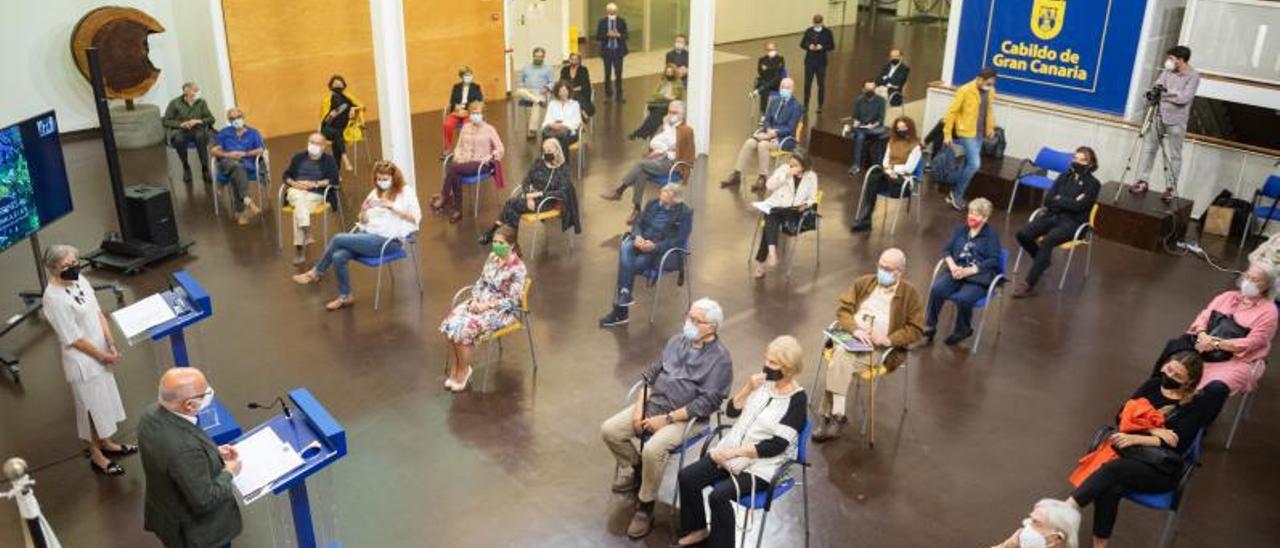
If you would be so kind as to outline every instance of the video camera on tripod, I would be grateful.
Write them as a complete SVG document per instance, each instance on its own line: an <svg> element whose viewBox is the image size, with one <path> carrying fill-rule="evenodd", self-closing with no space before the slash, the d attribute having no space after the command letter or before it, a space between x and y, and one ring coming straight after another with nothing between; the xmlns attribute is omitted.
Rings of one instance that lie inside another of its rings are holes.
<svg viewBox="0 0 1280 548"><path fill-rule="evenodd" d="M1147 101L1148 105L1158 105L1163 95L1168 91L1166 85L1159 83L1157 83L1144 94Z"/></svg>

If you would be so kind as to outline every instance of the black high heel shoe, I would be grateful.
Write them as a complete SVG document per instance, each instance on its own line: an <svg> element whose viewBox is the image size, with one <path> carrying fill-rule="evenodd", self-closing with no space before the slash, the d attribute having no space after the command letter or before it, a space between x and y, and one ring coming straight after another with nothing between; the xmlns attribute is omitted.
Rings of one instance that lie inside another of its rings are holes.
<svg viewBox="0 0 1280 548"><path fill-rule="evenodd" d="M108 465L105 468L98 465L90 459L89 463L92 469L96 474L108 476L120 476L125 474L124 468L114 461L109 461Z"/></svg>
<svg viewBox="0 0 1280 548"><path fill-rule="evenodd" d="M135 454L139 451L138 446L134 445L120 443L120 450L112 450L104 448L100 450L105 456L112 457L122 457Z"/></svg>

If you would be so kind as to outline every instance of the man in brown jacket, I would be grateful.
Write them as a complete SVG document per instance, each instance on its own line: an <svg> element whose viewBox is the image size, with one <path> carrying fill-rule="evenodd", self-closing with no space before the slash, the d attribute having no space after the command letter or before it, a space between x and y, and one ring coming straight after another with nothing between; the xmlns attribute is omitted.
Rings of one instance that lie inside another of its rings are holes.
<svg viewBox="0 0 1280 548"><path fill-rule="evenodd" d="M643 204L643 194L644 186L651 179L657 179L659 188L669 182L683 183L687 184L690 173L689 167L695 161L694 129L685 122L685 105L681 100L670 101L662 126L649 142L649 150L644 159L633 166L622 179L619 185L611 191L600 195L604 199L612 201L620 200L628 186L633 188L633 211L626 224L632 224L639 215ZM668 174L678 162L685 162L675 169L676 180L667 181Z"/></svg>
<svg viewBox="0 0 1280 548"><path fill-rule="evenodd" d="M924 301L916 287L904 279L907 264L905 254L898 248L888 248L878 259L877 273L858 277L840 296L836 316L837 329L851 334L856 339L874 348L872 352L849 352L837 343L827 369L822 404L823 419L812 435L813 441L822 442L840 437L847 420L845 414L845 399L852 376L873 367L885 350L894 349L881 365L890 373L902 364L907 357L906 348L922 339L925 307Z"/></svg>

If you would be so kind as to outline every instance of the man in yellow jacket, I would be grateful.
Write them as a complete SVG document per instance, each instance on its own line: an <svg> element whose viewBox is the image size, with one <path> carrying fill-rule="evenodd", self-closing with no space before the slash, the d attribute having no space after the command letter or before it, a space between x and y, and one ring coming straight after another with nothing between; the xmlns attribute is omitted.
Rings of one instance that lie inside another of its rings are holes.
<svg viewBox="0 0 1280 548"><path fill-rule="evenodd" d="M952 192L947 198L947 202L958 211L966 211L965 191L973 176L980 167L980 156L982 140L993 138L996 124L994 111L996 71L993 67L984 67L974 80L958 88L944 118L943 138L945 145L950 146L953 141L963 147L965 155L965 165Z"/></svg>

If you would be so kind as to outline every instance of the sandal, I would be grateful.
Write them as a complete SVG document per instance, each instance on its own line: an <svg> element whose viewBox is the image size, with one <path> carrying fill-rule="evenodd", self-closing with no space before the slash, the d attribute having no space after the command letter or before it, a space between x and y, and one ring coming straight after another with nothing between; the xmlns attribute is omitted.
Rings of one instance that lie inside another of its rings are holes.
<svg viewBox="0 0 1280 548"><path fill-rule="evenodd" d="M109 460L106 466L103 468L90 459L89 463L92 469L96 474L108 476L120 476L125 474L125 470L118 463Z"/></svg>
<svg viewBox="0 0 1280 548"><path fill-rule="evenodd" d="M433 211L439 212L439 210L443 209L444 203L444 197L440 194L434 194L430 200L430 206Z"/></svg>
<svg viewBox="0 0 1280 548"><path fill-rule="evenodd" d="M456 224L461 221L463 217L463 213L459 210L455 209L449 215L449 220L448 218L450 224Z"/></svg>
<svg viewBox="0 0 1280 548"><path fill-rule="evenodd" d="M336 311L346 307L350 307L354 305L354 299L350 297L341 297L341 296L326 304L325 307L328 311Z"/></svg>
<svg viewBox="0 0 1280 548"><path fill-rule="evenodd" d="M101 448L100 451L105 455L109 457L117 456L121 457L136 454L139 450L138 446L134 445L120 443L118 451L105 448Z"/></svg>
<svg viewBox="0 0 1280 548"><path fill-rule="evenodd" d="M1139 194L1144 193L1148 191L1148 185L1147 181L1140 180L1137 181L1130 187L1129 192L1133 194Z"/></svg>
<svg viewBox="0 0 1280 548"><path fill-rule="evenodd" d="M321 278L313 270L309 270L303 273L292 276L294 282L301 285L305 285L317 282Z"/></svg>

